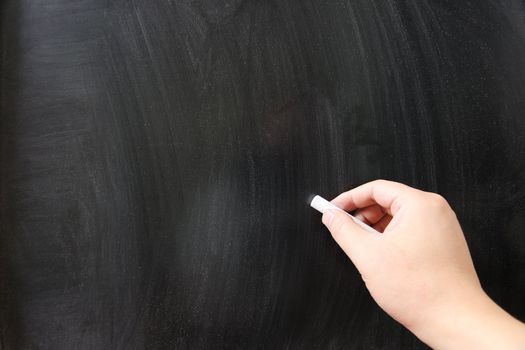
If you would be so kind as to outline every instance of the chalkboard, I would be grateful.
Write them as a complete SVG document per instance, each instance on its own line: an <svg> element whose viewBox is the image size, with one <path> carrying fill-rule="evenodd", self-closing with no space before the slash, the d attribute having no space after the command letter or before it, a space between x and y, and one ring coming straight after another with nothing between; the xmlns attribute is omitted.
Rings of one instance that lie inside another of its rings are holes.
<svg viewBox="0 0 525 350"><path fill-rule="evenodd" d="M487 293L517 318L525 319L525 49L525 4L519 0L457 1L183 0L4 0L1 4L0 197L0 349L422 349L427 348L377 307L367 292L357 271L320 223L320 215L307 206L306 199L315 192L328 198L371 179L386 178L444 195L462 223L480 279Z"/></svg>

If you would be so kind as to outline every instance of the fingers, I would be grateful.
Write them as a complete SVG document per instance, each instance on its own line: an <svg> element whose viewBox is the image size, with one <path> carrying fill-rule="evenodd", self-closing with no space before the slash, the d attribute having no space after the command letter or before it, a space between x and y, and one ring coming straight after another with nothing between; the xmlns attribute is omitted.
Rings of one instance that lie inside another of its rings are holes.
<svg viewBox="0 0 525 350"><path fill-rule="evenodd" d="M420 191L399 183L383 180L377 180L365 184L343 193L332 200L333 204L347 211L351 211L360 208L368 207L377 204L384 208L384 211L390 215L394 215L396 211L400 209L400 206L404 200L413 196Z"/></svg>
<svg viewBox="0 0 525 350"><path fill-rule="evenodd" d="M354 215L356 218L364 222L368 225L372 225L375 224L383 218L386 214L384 210L381 206L377 205L373 205L368 207L357 210Z"/></svg>
<svg viewBox="0 0 525 350"><path fill-rule="evenodd" d="M386 215L376 223L371 226L375 229L375 230L379 232L384 233L386 229L390 223L392 219L393 218L389 215Z"/></svg>
<svg viewBox="0 0 525 350"><path fill-rule="evenodd" d="M327 210L323 215L322 221L331 233L334 239L350 258L359 269L359 262L367 256L367 249L366 249L373 234L360 227L344 212L340 210Z"/></svg>
<svg viewBox="0 0 525 350"><path fill-rule="evenodd" d="M379 232L384 232L386 228L392 219L392 216L386 213L382 207L376 204L375 205L360 209L353 215L358 219L364 222L368 225L372 227Z"/></svg>

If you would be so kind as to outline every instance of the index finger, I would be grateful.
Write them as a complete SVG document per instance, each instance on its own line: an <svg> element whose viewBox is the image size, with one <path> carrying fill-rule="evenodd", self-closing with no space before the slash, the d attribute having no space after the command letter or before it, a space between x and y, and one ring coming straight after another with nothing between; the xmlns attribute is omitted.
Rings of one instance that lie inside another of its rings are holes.
<svg viewBox="0 0 525 350"><path fill-rule="evenodd" d="M352 211L356 209L370 206L376 204L380 205L388 214L393 215L399 210L400 206L398 205L394 205L397 201L400 205L401 201L410 197L416 194L418 190L400 183L383 180L376 180L371 182L367 183L341 194L332 200L332 203L346 211Z"/></svg>

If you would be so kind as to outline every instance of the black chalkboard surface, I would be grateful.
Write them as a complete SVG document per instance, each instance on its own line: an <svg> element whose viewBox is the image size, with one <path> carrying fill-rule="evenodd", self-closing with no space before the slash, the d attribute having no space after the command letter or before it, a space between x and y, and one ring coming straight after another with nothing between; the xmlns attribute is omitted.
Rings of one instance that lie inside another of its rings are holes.
<svg viewBox="0 0 525 350"><path fill-rule="evenodd" d="M4 0L1 4L0 201L0 349L422 349L426 347L374 305L357 272L321 224L319 215L307 206L306 200L313 192L329 197L375 177L391 179L445 195L461 220L481 281L488 294L515 316L525 320L525 6L522 0L452 1L188 0Z"/></svg>

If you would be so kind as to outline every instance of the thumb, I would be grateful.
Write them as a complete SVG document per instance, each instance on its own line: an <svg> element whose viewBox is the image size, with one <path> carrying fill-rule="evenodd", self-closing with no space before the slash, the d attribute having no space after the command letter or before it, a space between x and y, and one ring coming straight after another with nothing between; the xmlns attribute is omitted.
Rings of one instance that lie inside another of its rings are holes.
<svg viewBox="0 0 525 350"><path fill-rule="evenodd" d="M366 257L366 248L372 234L361 227L354 222L347 213L342 210L333 210L331 209L324 212L322 219L323 224L326 226L331 233L334 239L355 264L360 258L362 256Z"/></svg>

